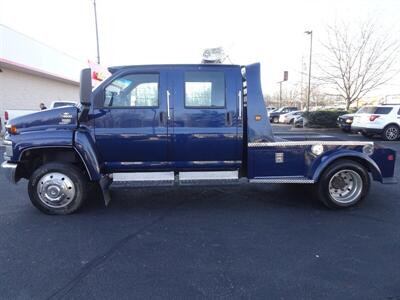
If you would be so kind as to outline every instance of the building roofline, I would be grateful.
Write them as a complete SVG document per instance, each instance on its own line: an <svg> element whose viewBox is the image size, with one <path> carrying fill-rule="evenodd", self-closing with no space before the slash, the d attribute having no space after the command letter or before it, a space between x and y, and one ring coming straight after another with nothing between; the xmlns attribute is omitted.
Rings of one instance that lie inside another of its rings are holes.
<svg viewBox="0 0 400 300"><path fill-rule="evenodd" d="M28 66L23 64L11 61L0 57L0 68L3 68L21 72L33 75L36 75L45 78L54 80L79 86L79 81L69 78L54 74L37 68Z"/></svg>

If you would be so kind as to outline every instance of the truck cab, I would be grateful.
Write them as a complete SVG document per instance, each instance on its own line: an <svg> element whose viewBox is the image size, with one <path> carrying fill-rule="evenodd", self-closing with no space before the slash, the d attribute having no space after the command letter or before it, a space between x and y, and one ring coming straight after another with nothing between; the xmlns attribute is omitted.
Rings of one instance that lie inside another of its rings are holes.
<svg viewBox="0 0 400 300"><path fill-rule="evenodd" d="M10 120L7 125L5 161L2 166L11 182L17 183L22 177L28 179L28 191L30 199L37 208L48 214L68 214L77 211L85 201L89 187L95 185L100 186L106 205L110 200L109 188L120 185L139 186L216 185L284 183L314 184L322 201L329 207L340 208L355 205L366 197L371 178L384 183L395 183L394 174L395 152L369 142L319 141L286 141L273 135L260 84L260 64L246 66L214 64L193 65L154 65L110 67L109 71L112 75L92 91L91 70L86 68L81 74L81 105L74 107L63 107L37 113Z"/></svg>

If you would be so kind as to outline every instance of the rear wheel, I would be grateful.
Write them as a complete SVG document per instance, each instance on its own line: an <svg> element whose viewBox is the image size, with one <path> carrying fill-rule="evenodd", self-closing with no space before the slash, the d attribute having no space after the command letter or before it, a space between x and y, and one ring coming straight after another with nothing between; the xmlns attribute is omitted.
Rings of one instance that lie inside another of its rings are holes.
<svg viewBox="0 0 400 300"><path fill-rule="evenodd" d="M384 130L382 134L382 137L384 140L391 141L397 140L400 136L400 131L398 126L396 125L388 125Z"/></svg>
<svg viewBox="0 0 400 300"><path fill-rule="evenodd" d="M370 185L370 178L367 170L360 164L351 160L339 160L327 168L322 175L318 183L318 195L321 201L329 208L346 208L360 203L368 193Z"/></svg>
<svg viewBox="0 0 400 300"><path fill-rule="evenodd" d="M82 205L86 197L87 177L79 168L71 164L61 163L48 163L39 167L30 177L28 185L28 191L30 199L34 206L46 214L53 214L63 215L70 214L78 210Z"/></svg>

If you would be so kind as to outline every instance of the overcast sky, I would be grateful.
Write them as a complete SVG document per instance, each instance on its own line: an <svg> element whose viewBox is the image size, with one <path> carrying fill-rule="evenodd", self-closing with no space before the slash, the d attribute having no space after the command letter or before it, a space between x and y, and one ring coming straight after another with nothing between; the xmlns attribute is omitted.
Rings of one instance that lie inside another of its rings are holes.
<svg viewBox="0 0 400 300"><path fill-rule="evenodd" d="M299 75L303 59L308 60L309 37L304 34L304 30L313 30L315 39L314 48L316 54L320 49L318 41L323 39L324 29L327 24L339 19L355 20L370 17L377 19L384 29L392 31L395 35L400 36L400 0L346 0L258 1L251 0L241 1L232 0L228 1L206 0L196 1L182 0L151 0L139 1L117 0L97 0L100 41L100 53L102 65L146 64L163 63L197 63L201 61L202 49L209 47L223 46L234 64L246 64L254 62L262 62L262 80L264 93L272 94L279 86L275 83L282 79L284 69L289 71L290 84L301 79ZM10 27L31 37L84 61L96 59L93 0L0 0L0 23ZM396 80L385 89L386 93L400 93L400 83Z"/></svg>

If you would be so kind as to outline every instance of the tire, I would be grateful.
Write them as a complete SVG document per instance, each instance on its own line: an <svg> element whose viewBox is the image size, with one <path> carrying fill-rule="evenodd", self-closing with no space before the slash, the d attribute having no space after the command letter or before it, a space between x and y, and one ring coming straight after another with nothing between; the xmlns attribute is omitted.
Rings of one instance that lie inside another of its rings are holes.
<svg viewBox="0 0 400 300"><path fill-rule="evenodd" d="M37 208L44 213L52 215L65 215L74 213L82 206L86 198L88 182L87 176L77 167L71 164L51 162L43 165L34 171L29 180L28 187L28 191L31 202Z"/></svg>
<svg viewBox="0 0 400 300"><path fill-rule="evenodd" d="M321 176L317 185L317 190L318 196L322 203L329 208L335 209L351 207L362 202L368 193L370 186L370 177L367 170L360 163L350 160L344 159L336 161L326 169Z"/></svg>
<svg viewBox="0 0 400 300"><path fill-rule="evenodd" d="M293 125L294 123L294 119L292 119L289 121L289 125Z"/></svg>
<svg viewBox="0 0 400 300"><path fill-rule="evenodd" d="M382 134L382 138L387 141L393 141L397 140L400 136L400 128L396 125L392 124L385 127Z"/></svg>
<svg viewBox="0 0 400 300"><path fill-rule="evenodd" d="M279 117L273 117L273 123L279 123Z"/></svg>

